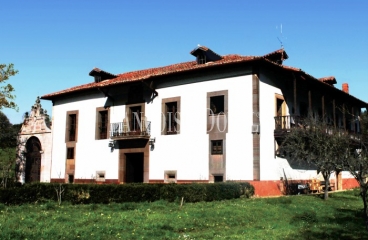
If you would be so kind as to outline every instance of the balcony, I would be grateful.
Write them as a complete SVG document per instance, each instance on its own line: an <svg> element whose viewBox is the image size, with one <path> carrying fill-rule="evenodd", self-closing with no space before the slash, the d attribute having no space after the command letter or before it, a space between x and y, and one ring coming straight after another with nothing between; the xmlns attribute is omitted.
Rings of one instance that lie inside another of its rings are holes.
<svg viewBox="0 0 368 240"><path fill-rule="evenodd" d="M285 134L289 133L292 129L293 128L301 128L308 129L308 125L307 125L302 117L295 115L286 115L284 116L278 116L274 117L275 121L275 125L274 136L276 140L276 141L281 142L282 140L285 136ZM348 134L350 138L354 143L354 144L358 144L359 143L361 138L361 133L356 130L360 128L357 126L355 126L353 131L350 127L345 129L344 127L336 128L335 127L331 125L327 125L326 132L328 134L333 134L334 132L338 132L341 134Z"/></svg>
<svg viewBox="0 0 368 240"><path fill-rule="evenodd" d="M142 120L140 121L134 120L132 121L125 121L121 122L113 123L110 124L110 138L115 140L124 139L148 139L150 138L151 130L151 122L149 121Z"/></svg>

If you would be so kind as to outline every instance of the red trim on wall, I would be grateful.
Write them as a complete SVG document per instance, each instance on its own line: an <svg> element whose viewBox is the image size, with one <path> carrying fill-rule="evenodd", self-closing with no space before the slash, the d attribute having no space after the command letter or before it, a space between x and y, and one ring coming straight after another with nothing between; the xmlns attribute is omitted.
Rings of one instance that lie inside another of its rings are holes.
<svg viewBox="0 0 368 240"><path fill-rule="evenodd" d="M117 179L105 179L105 181L97 181L94 179L74 179L74 183L82 183L80 184L86 183L103 184L119 184L119 180Z"/></svg>
<svg viewBox="0 0 368 240"><path fill-rule="evenodd" d="M88 184L92 183L97 184L119 184L119 180L117 179L105 179L105 181L97 181L94 179L74 179L74 183L81 184ZM51 183L66 183L64 179L55 178L50 180Z"/></svg>
<svg viewBox="0 0 368 240"><path fill-rule="evenodd" d="M176 184L177 183L179 184L190 183L207 183L210 181L206 180L177 180ZM151 179L150 178L149 183L165 183L165 181L160 179Z"/></svg>
<svg viewBox="0 0 368 240"><path fill-rule="evenodd" d="M284 195L284 186L285 182L280 180L274 181L241 181L244 182L248 182L255 187L255 192L254 197L263 197L276 196L280 196ZM95 184L120 184L118 179L107 179L103 182L95 181L95 179L74 179L74 182L80 184L94 183ZM342 185L344 190L359 187L359 185L353 177L348 179L342 179ZM190 183L208 183L208 180L177 180L177 183L181 184ZM65 179L54 178L49 182L54 183L65 183ZM305 184L311 180L294 180L287 183L300 183ZM148 183L164 183L164 180L158 179L151 179ZM331 179L331 184L333 184L335 180Z"/></svg>
<svg viewBox="0 0 368 240"><path fill-rule="evenodd" d="M177 183L207 183L210 181L206 180L177 180Z"/></svg>
<svg viewBox="0 0 368 240"><path fill-rule="evenodd" d="M255 189L254 197L272 196L278 196L283 195L281 189L283 189L283 182L278 180L279 181L249 181L249 183L253 185Z"/></svg>
<svg viewBox="0 0 368 240"><path fill-rule="evenodd" d="M283 181L277 180L279 181L247 181L250 183L255 187L255 192L254 197L258 197L279 196L284 195L284 188L285 182ZM342 182L343 190L355 188L359 186L357 182L354 178L351 178L347 179L342 179ZM300 183L305 184L311 180L294 180L288 182L289 184L294 183ZM330 181L331 185L334 186L335 181L332 178ZM333 190L335 189L332 187L332 191Z"/></svg>
<svg viewBox="0 0 368 240"><path fill-rule="evenodd" d="M65 183L65 179L63 178L52 178L50 181L50 183Z"/></svg>
<svg viewBox="0 0 368 240"><path fill-rule="evenodd" d="M351 178L347 179L342 179L342 185L343 189L350 189L354 188L359 187L359 185L357 181L355 180L357 179Z"/></svg>
<svg viewBox="0 0 368 240"><path fill-rule="evenodd" d="M164 183L164 180L156 180L152 179L154 180L150 179L149 182L150 183Z"/></svg>

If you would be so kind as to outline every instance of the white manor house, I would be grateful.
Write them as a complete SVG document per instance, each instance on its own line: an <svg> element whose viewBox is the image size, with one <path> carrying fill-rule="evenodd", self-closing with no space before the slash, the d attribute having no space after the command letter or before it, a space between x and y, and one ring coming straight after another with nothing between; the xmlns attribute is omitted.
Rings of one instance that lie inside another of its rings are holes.
<svg viewBox="0 0 368 240"><path fill-rule="evenodd" d="M166 66L117 74L94 68L89 74L94 80L90 83L44 95L41 99L53 101L52 127L45 123L46 116L38 100L22 128L21 137L26 142L24 158L18 161L20 182L40 181L45 182L85 183L91 182L104 183L163 183L172 182L181 183L200 182L207 183L227 181L249 181L255 186L257 195L282 195L281 182L286 179L296 181L318 178L316 170L294 169L286 159L278 155L278 147L284 136L294 124L294 119L312 113L328 117L328 121L336 128L342 128L354 134L359 134L360 130L357 118L367 103L349 94L347 83L341 90L335 86L336 80L333 76L318 79L297 68L283 65L288 56L284 48L262 56L219 55L205 46L199 46L190 52L195 60ZM337 190L354 186L355 180L346 172L339 172L331 177ZM355 116L346 115L339 110L343 106Z"/></svg>

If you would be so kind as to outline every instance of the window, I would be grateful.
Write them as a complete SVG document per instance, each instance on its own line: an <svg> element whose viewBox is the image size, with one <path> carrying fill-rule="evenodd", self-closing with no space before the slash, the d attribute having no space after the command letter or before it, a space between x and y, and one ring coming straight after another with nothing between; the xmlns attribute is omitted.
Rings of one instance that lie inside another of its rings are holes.
<svg viewBox="0 0 368 240"><path fill-rule="evenodd" d="M67 149L67 159L74 159L74 147L70 147L68 148Z"/></svg>
<svg viewBox="0 0 368 240"><path fill-rule="evenodd" d="M210 97L210 110L211 108L210 114L218 115L219 114L224 114L225 110L225 106L224 95L220 95L218 96L214 96Z"/></svg>
<svg viewBox="0 0 368 240"><path fill-rule="evenodd" d="M77 142L78 128L78 111L68 111L66 115L66 124L65 141L68 142Z"/></svg>
<svg viewBox="0 0 368 240"><path fill-rule="evenodd" d="M101 82L101 78L102 80L101 76L95 75L94 78L96 83Z"/></svg>
<svg viewBox="0 0 368 240"><path fill-rule="evenodd" d="M74 175L72 174L68 174L68 183L73 183L74 181Z"/></svg>
<svg viewBox="0 0 368 240"><path fill-rule="evenodd" d="M212 140L211 143L211 154L214 155L219 155L223 154L223 140Z"/></svg>
<svg viewBox="0 0 368 240"><path fill-rule="evenodd" d="M175 170L168 170L164 172L165 176L164 177L164 182L167 183L176 183L177 181L177 177L176 179L177 173L177 171Z"/></svg>
<svg viewBox="0 0 368 240"><path fill-rule="evenodd" d="M106 139L108 138L109 126L109 110L107 110L104 108L97 108L96 111L97 118L96 123L97 121L96 132L96 139Z"/></svg>
<svg viewBox="0 0 368 240"><path fill-rule="evenodd" d="M96 181L105 181L105 171L97 171L96 174Z"/></svg>
<svg viewBox="0 0 368 240"><path fill-rule="evenodd" d="M178 114L177 113L177 102L169 102L167 103L166 104L166 131L167 135L172 134L177 134L177 123L176 119Z"/></svg>
<svg viewBox="0 0 368 240"><path fill-rule="evenodd" d="M131 131L136 131L140 132L142 127L141 118L142 117L141 106L130 107L131 114L130 115L130 121L129 126Z"/></svg>
<svg viewBox="0 0 368 240"><path fill-rule="evenodd" d="M204 54L198 54L196 58L197 60L197 64L205 64L206 62L206 55Z"/></svg>
<svg viewBox="0 0 368 240"><path fill-rule="evenodd" d="M223 182L223 175L214 175L214 182Z"/></svg>
<svg viewBox="0 0 368 240"><path fill-rule="evenodd" d="M179 134L180 130L180 97L174 97L172 98L163 99L162 102L162 134L165 135L172 135Z"/></svg>
<svg viewBox="0 0 368 240"><path fill-rule="evenodd" d="M76 114L73 114L69 115L69 141L75 141L76 131Z"/></svg>
<svg viewBox="0 0 368 240"><path fill-rule="evenodd" d="M207 125L207 133L211 135L216 134L222 133L226 134L228 130L228 124L229 120L228 115L228 101L229 99L228 90L219 90L221 91L207 92L206 103ZM217 135L210 138L212 139L214 137L224 139L222 136Z"/></svg>

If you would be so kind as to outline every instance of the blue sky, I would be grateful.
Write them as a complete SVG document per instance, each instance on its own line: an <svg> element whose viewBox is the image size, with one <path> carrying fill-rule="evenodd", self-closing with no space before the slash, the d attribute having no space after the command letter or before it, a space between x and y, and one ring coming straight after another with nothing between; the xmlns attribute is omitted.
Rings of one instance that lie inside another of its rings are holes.
<svg viewBox="0 0 368 240"><path fill-rule="evenodd" d="M284 65L298 67L317 78L332 75L338 80L336 87L341 88L342 82L349 82L350 93L368 103L368 1L243 1L237 0L217 1L213 0L195 1L152 0L130 1L117 0L107 1L84 0L74 1L69 0L57 1L46 0L30 1L2 1L0 18L1 26L0 63L14 63L20 74L8 80L16 89L16 101L19 107L19 112L12 110L3 110L12 123L20 123L24 112L29 111L38 96L94 81L88 74L95 66L115 74L135 70L167 65L195 59L188 53L199 44L209 47L219 54L262 55L281 48L278 38L282 41L289 58ZM52 106L51 101L42 101L42 105L51 114Z"/></svg>

